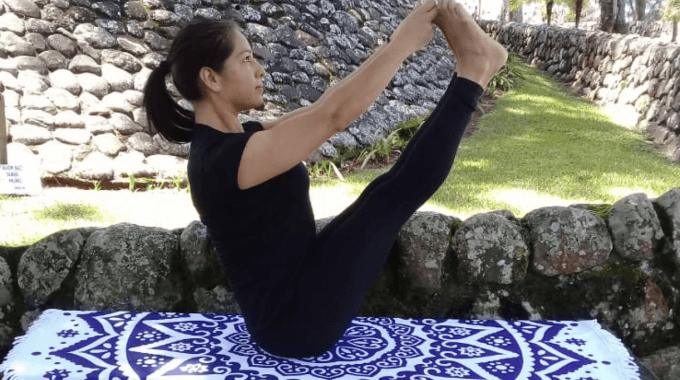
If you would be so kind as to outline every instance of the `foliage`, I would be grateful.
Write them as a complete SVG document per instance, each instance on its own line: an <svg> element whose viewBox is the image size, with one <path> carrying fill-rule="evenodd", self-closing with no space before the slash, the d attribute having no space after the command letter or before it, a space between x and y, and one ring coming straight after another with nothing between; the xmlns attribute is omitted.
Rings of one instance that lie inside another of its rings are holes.
<svg viewBox="0 0 680 380"><path fill-rule="evenodd" d="M146 185L146 191L149 191L157 189L159 190L164 188L165 182L159 175L156 179L149 178L145 178L144 181Z"/></svg>
<svg viewBox="0 0 680 380"><path fill-rule="evenodd" d="M308 169L311 178L323 180L332 179L334 173L337 178L344 180L340 168L344 168L347 161L355 162L358 161L362 163L361 168L363 169L371 161L385 160L395 154L400 154L403 149L429 115L425 115L398 124L396 128L386 137L380 139L372 145L361 150L353 149L341 148L337 158L330 160L325 160L317 163L309 164Z"/></svg>
<svg viewBox="0 0 680 380"><path fill-rule="evenodd" d="M177 177L172 180L175 187L178 191L181 189L181 186L183 182L183 171L180 171Z"/></svg>
<svg viewBox="0 0 680 380"><path fill-rule="evenodd" d="M663 3L661 9L661 13L662 19L671 21L676 22L680 22L680 0L668 0Z"/></svg>
<svg viewBox="0 0 680 380"><path fill-rule="evenodd" d="M508 91L516 86L518 79L524 79L524 76L519 68L521 61L520 56L516 53L510 52L505 66L498 71L490 82L487 89L488 93L491 95L495 94L496 90L500 90L504 92Z"/></svg>
<svg viewBox="0 0 680 380"><path fill-rule="evenodd" d="M398 151L401 147L405 145L404 141L399 137L398 129L395 129L386 137L381 138L371 146L363 150L360 155L359 158L362 162L361 168L362 170L371 159L380 157L384 158L390 156L393 152Z"/></svg>
<svg viewBox="0 0 680 380"><path fill-rule="evenodd" d="M563 4L565 4L568 8L568 12L566 16L567 21L573 22L576 18L576 6L577 0L565 0ZM589 0L582 0L581 9L582 14L583 14L583 10L587 9L589 5Z"/></svg>
<svg viewBox="0 0 680 380"><path fill-rule="evenodd" d="M310 164L308 167L309 174L312 178L317 179L331 179L334 173L341 181L344 181L344 177L341 173L337 166L332 161L328 160L323 160L323 161Z"/></svg>
<svg viewBox="0 0 680 380"><path fill-rule="evenodd" d="M94 190L97 191L101 190L102 189L101 182L102 181L95 181L94 184Z"/></svg>
<svg viewBox="0 0 680 380"><path fill-rule="evenodd" d="M133 192L137 190L135 190L136 179L134 175L132 174L130 174L128 178L129 180L129 191Z"/></svg>
<svg viewBox="0 0 680 380"><path fill-rule="evenodd" d="M362 161L361 169L363 169L371 159L385 159L396 153L401 154L403 150L410 140L425 121L429 115L419 117L400 124L386 137L383 137L371 146L364 149L359 155L359 160Z"/></svg>

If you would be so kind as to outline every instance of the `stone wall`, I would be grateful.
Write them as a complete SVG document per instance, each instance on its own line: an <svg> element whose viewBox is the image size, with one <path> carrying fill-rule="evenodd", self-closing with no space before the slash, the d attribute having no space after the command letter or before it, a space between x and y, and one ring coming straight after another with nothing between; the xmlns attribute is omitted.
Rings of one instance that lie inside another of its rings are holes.
<svg viewBox="0 0 680 380"><path fill-rule="evenodd" d="M142 91L151 70L159 65L181 27L192 20L232 18L239 22L254 49L267 52L265 90L266 110L243 115L241 119L271 119L285 112L314 102L329 85L346 76L383 43L413 6L414 1L328 0L279 0L275 2L240 0L119 0L0 0L0 88L6 100L6 117L10 123L8 153L10 163L36 163L44 177L67 177L107 181L125 176L174 178L186 170L189 145L170 144L147 125L144 111L141 107ZM440 32L428 48L411 55L377 102L345 131L337 134L317 151L327 158L337 156L338 149L366 146L385 135L400 122L427 114L444 92L455 69L455 60ZM181 101L174 87L169 83L177 101ZM191 104L183 100L182 105L190 108Z"/></svg>
<svg viewBox="0 0 680 380"><path fill-rule="evenodd" d="M620 118L630 119L635 128L649 132L661 151L680 164L680 45L662 40L634 35L611 34L603 32L590 32L573 29L512 23L482 22L484 29L511 50L518 53L559 80L571 83L573 93L586 96L600 103L615 109Z"/></svg>
<svg viewBox="0 0 680 380"><path fill-rule="evenodd" d="M672 23L667 21L636 21L629 23L628 28L629 34L636 34L645 37L652 37L654 38L665 37L668 42L672 35Z"/></svg>
<svg viewBox="0 0 680 380"><path fill-rule="evenodd" d="M536 209L518 220L508 210L475 215L464 221L433 212L417 212L402 229L384 269L361 305L360 315L444 318L558 319L597 319L624 341L633 353L666 372L668 352L673 355L680 347L680 189L676 188L656 199L649 199L643 194L632 194L611 205L580 205ZM41 311L48 308L96 310L136 310L228 313L239 311L225 279L204 226L197 220L185 228L172 231L128 224L119 224L104 228L83 228L58 232L29 247L0 248L0 349L8 350L13 336L21 334ZM323 228L332 218L317 221L317 229Z"/></svg>

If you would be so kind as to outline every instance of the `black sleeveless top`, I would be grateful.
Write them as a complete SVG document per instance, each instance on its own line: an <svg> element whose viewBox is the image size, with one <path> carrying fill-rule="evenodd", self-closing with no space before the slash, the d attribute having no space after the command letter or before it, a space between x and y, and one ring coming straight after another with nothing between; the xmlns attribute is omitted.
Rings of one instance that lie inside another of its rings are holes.
<svg viewBox="0 0 680 380"><path fill-rule="evenodd" d="M224 133L202 124L196 124L192 136L188 166L188 175L193 203L203 223L207 228L235 297L241 309L250 331L264 331L277 316L278 306L290 299L295 278L305 259L316 236L314 218L309 197L309 179L306 167L301 163L289 170L263 183L245 190L239 190L237 183L237 176L242 154L250 136L264 129L259 122L251 121L242 124L246 133Z"/></svg>

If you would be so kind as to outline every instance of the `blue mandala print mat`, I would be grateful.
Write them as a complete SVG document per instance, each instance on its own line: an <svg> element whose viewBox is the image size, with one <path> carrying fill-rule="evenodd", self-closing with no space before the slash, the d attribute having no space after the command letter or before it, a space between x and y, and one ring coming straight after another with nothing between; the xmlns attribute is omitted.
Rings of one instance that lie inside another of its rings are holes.
<svg viewBox="0 0 680 380"><path fill-rule="evenodd" d="M16 339L15 345L0 367L6 379L64 380L79 379L187 379L198 380L351 379L415 379L554 380L639 380L637 367L625 348L614 336L602 329L596 321L528 321L374 318L357 317L335 348L321 356L301 359L289 359L268 354L252 342L240 315L226 314L68 311L52 309L44 311L25 335Z"/></svg>

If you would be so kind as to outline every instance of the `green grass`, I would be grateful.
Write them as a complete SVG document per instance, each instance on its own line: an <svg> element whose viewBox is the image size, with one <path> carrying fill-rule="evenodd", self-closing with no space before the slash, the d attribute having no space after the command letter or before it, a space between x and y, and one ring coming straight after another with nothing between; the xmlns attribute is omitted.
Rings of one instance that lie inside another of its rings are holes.
<svg viewBox="0 0 680 380"><path fill-rule="evenodd" d="M37 220L49 220L69 222L78 220L95 221L103 221L104 217L100 210L96 207L91 205L67 204L58 202L55 205L39 210L34 211L34 218Z"/></svg>
<svg viewBox="0 0 680 380"><path fill-rule="evenodd" d="M445 183L429 202L463 216L500 209L509 209L519 217L537 206L583 203L613 203L627 194L643 191L651 197L659 196L672 188L680 186L680 167L648 144L646 134L626 129L613 123L588 101L570 96L563 86L538 70L522 64L521 69L526 78L519 86L499 98L493 110L479 119L477 131L461 144L453 169ZM353 186L353 195L358 195L367 184L388 169L378 169L345 175L346 182Z"/></svg>
<svg viewBox="0 0 680 380"><path fill-rule="evenodd" d="M11 233L2 233L0 239L0 246L16 247L33 245L47 236L57 231L88 226L93 222L100 224L111 224L115 222L113 218L99 210L96 206L85 204L69 204L58 202L51 206L29 212L32 217L31 221L23 220L19 222L9 220L2 223L2 228L10 228ZM3 206L21 200L21 197L16 196L0 195L0 211L3 211Z"/></svg>

